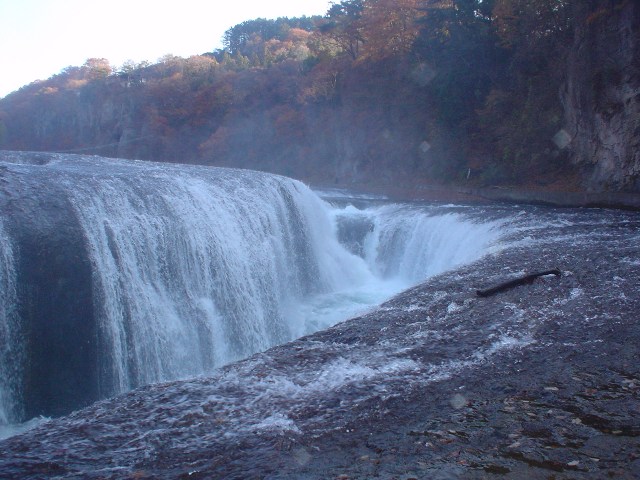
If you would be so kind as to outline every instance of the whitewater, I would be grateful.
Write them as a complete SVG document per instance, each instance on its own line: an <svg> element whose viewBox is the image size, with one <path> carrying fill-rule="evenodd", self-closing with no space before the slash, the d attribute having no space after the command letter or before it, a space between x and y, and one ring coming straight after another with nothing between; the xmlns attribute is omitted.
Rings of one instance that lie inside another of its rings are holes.
<svg viewBox="0 0 640 480"><path fill-rule="evenodd" d="M393 295L428 278L499 249L505 229L505 218L469 214L460 208L388 203L376 200L353 202L329 193L315 193L303 183L275 175L249 171L109 159L90 156L4 152L0 156L1 210L0 237L0 330L3 340L0 352L0 424L7 426L40 415L59 415L101 399L147 384L210 374L219 367L330 326L367 311Z"/></svg>

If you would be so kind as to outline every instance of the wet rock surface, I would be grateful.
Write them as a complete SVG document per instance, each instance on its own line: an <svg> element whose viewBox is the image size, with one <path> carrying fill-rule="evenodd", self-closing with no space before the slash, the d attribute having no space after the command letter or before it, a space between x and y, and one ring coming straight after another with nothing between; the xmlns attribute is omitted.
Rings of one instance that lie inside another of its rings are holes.
<svg viewBox="0 0 640 480"><path fill-rule="evenodd" d="M524 478L541 479L640 478L640 294L640 216L633 212L526 209L511 222L510 244L476 263L436 277L394 298L375 311L224 368L211 377L145 387L44 424L20 436L0 442L0 473L7 478L230 478L310 479L421 478L437 479ZM477 297L476 292L516 276L556 267L563 275L545 277L487 298Z"/></svg>

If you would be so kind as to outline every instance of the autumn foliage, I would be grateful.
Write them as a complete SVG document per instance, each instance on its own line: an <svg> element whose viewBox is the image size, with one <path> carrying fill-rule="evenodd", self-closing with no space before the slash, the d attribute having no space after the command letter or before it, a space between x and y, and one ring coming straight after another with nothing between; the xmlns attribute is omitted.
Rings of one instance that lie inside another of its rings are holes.
<svg viewBox="0 0 640 480"><path fill-rule="evenodd" d="M551 141L563 124L563 106L558 93L563 81L563 63L575 31L606 2L593 1L579 8L563 0L344 0L332 3L323 17L247 21L228 29L223 39L224 49L188 58L166 56L154 64L129 62L117 68L104 59L89 59L82 67L69 67L46 81L31 83L0 101L0 148L92 153L100 155L252 168L286 174L312 181L341 183L455 182L468 179L477 183L510 183L539 176L539 180L571 170L568 152Z"/></svg>

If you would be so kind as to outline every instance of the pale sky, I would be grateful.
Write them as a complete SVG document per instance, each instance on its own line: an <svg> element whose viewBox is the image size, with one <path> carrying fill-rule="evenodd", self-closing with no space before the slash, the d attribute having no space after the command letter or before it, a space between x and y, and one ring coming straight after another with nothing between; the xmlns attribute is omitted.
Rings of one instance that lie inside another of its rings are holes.
<svg viewBox="0 0 640 480"><path fill-rule="evenodd" d="M121 66L126 60L155 62L164 55L171 54L183 57L209 52L221 47L221 38L227 29L248 19L323 15L329 7L330 0L182 0L165 2L146 0L0 0L0 98L17 89L36 80L48 78L68 66L80 66L89 58L107 58L113 66Z"/></svg>

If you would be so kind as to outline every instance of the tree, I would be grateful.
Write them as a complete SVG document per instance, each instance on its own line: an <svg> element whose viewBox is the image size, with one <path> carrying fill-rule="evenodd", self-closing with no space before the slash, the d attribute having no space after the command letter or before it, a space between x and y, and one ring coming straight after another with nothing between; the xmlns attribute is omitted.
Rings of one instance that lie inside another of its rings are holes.
<svg viewBox="0 0 640 480"><path fill-rule="evenodd" d="M541 42L546 43L547 39L553 43L571 30L572 24L570 3L566 0L495 0L492 12L495 29L505 47L526 51L537 47Z"/></svg>
<svg viewBox="0 0 640 480"><path fill-rule="evenodd" d="M491 26L491 19L487 12L486 0L432 0L426 3L425 14L418 20L421 30L416 40L414 52L423 63L423 69L431 73L425 82L425 87L429 90L440 120L447 128L463 130L473 122L474 112L482 103L491 86L496 80L496 72L499 72L502 53L496 46L497 40Z"/></svg>
<svg viewBox="0 0 640 480"><path fill-rule="evenodd" d="M333 3L327 13L319 28L321 33L333 41L336 46L346 53L354 60L358 57L360 48L364 40L363 32L362 15L364 8L364 0L344 0L338 3Z"/></svg>
<svg viewBox="0 0 640 480"><path fill-rule="evenodd" d="M247 56L251 55L252 51L247 51L247 47L257 44L261 44L272 40L285 41L289 35L291 29L305 30L309 32L315 30L315 23L320 17L313 17L287 18L281 17L274 20L261 18L243 22L225 31L223 38L223 46L231 55L240 54Z"/></svg>
<svg viewBox="0 0 640 480"><path fill-rule="evenodd" d="M83 72L86 78L90 80L95 80L108 77L112 72L112 68L108 60L103 58L90 58L86 60L83 66Z"/></svg>
<svg viewBox="0 0 640 480"><path fill-rule="evenodd" d="M417 21L424 13L419 7L423 3L419 0L369 0L364 5L362 13L362 19L364 43L362 50L365 57L375 59L389 57L395 55L402 56L409 53L419 32L419 25Z"/></svg>
<svg viewBox="0 0 640 480"><path fill-rule="evenodd" d="M497 37L503 61L496 70L500 75L494 75L490 93L486 97L484 104L478 110L478 131L476 139L480 139L498 177L512 181L548 174L548 169L558 168L554 159L562 159L552 143L552 138L562 126L563 109L559 94L565 69L563 63L571 40L573 20L569 2L562 0L495 0L492 11L492 27Z"/></svg>

